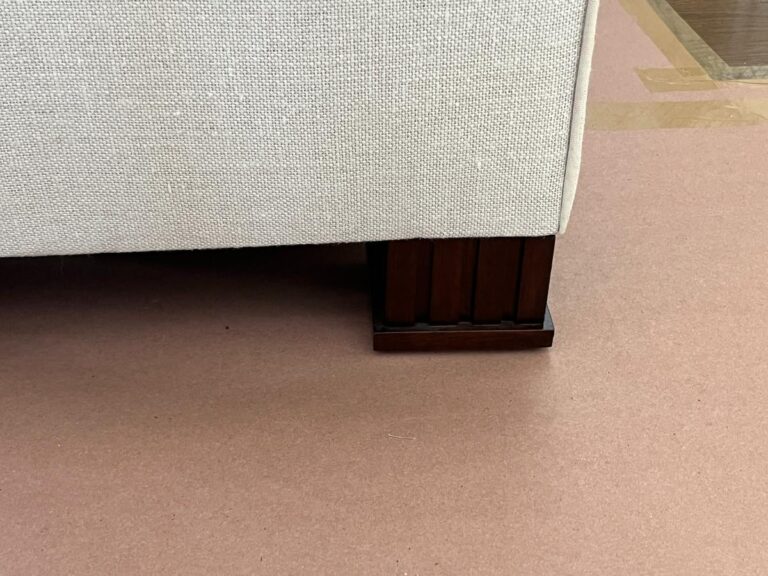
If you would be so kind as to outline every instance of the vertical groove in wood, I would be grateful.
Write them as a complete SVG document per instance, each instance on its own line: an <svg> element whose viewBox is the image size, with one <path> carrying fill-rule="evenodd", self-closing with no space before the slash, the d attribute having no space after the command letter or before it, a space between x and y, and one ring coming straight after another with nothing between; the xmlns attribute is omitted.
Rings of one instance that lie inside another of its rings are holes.
<svg viewBox="0 0 768 576"><path fill-rule="evenodd" d="M522 241L518 238L492 238L480 240L478 250L475 294L474 303L473 321L477 323L498 323L504 320L514 320L517 299L518 275L521 259Z"/></svg>
<svg viewBox="0 0 768 576"><path fill-rule="evenodd" d="M472 303L474 284L475 259L477 250L477 239L447 239L434 241L432 265L430 315L429 320L433 323L456 323L470 318L472 313Z"/></svg>
<svg viewBox="0 0 768 576"><path fill-rule="evenodd" d="M523 243L516 317L517 323L543 323L546 312L549 286L555 243L555 236L548 236L544 237L525 238Z"/></svg>
<svg viewBox="0 0 768 576"><path fill-rule="evenodd" d="M389 241L386 257L386 283L384 305L384 317L385 321L394 325L413 325L419 316L424 314L423 294L429 288L422 285L427 278L425 271L429 269L427 256L430 248L430 242L426 240Z"/></svg>

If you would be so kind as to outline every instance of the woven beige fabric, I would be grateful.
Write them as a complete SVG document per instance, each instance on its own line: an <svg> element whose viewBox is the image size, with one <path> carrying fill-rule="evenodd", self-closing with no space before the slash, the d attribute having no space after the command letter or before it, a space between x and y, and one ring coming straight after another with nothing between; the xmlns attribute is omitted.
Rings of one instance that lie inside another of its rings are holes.
<svg viewBox="0 0 768 576"><path fill-rule="evenodd" d="M569 221L578 185L582 159L582 148L587 109L588 92L599 7L599 0L589 0L587 7L585 17L579 65L577 74L571 122L571 130L560 218L560 233L564 233Z"/></svg>
<svg viewBox="0 0 768 576"><path fill-rule="evenodd" d="M574 100L587 0L140 0L4 0L0 4L0 256L10 256L361 241L421 237L526 236L556 233L559 229Z"/></svg>

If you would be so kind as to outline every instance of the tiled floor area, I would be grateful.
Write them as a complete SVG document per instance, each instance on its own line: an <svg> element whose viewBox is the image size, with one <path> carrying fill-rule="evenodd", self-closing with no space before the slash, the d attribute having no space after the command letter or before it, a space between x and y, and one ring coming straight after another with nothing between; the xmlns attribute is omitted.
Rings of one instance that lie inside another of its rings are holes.
<svg viewBox="0 0 768 576"><path fill-rule="evenodd" d="M202 255L142 255L0 262L0 575L210 574L531 575L681 575L764 574L768 568L768 236L767 151L768 125L758 103L768 100L768 86L744 82L706 82L676 43L638 2L605 0L601 11L584 171L570 229L558 243L550 304L558 331L553 350L517 353L386 355L372 353L361 247L288 248ZM724 102L737 111L752 110L751 123L691 114L691 121L642 120L648 109ZM681 71L678 83L658 81Z"/></svg>

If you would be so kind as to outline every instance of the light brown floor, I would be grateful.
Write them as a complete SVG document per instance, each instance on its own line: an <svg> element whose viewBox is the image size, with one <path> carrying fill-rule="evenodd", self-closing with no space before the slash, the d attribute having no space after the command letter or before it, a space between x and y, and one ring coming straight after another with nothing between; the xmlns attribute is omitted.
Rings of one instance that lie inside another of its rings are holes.
<svg viewBox="0 0 768 576"><path fill-rule="evenodd" d="M597 131L588 133L582 186L569 231L558 244L551 302L558 333L552 351L487 354L380 355L372 352L360 247L293 248L199 255L135 256L0 262L0 575L201 574L542 575L649 574L659 575L764 574L768 565L768 299L765 148L768 124L744 127ZM649 94L633 73L636 66L663 65L663 58L615 1L603 5L592 100L686 100L688 94ZM734 93L764 97L764 88L739 86L694 95L715 100Z"/></svg>

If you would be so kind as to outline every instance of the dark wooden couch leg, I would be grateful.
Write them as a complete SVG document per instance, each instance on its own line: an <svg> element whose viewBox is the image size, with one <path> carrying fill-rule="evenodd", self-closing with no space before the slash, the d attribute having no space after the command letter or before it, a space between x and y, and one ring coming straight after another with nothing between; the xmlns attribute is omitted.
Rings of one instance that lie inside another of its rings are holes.
<svg viewBox="0 0 768 576"><path fill-rule="evenodd" d="M552 345L554 329L547 307L547 301L555 237L429 240L411 240L369 243L368 253L371 270L374 323L374 349L385 351L495 350L547 347Z"/></svg>

